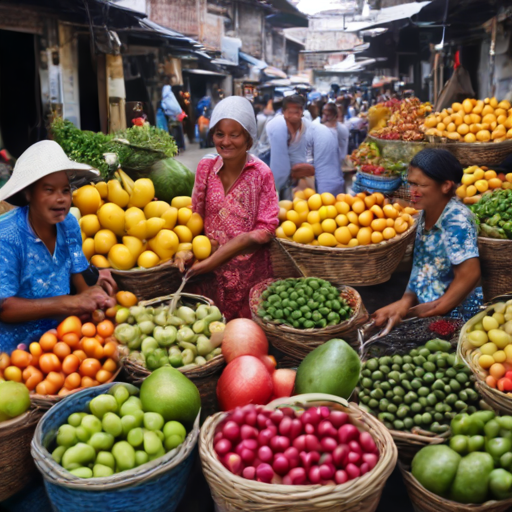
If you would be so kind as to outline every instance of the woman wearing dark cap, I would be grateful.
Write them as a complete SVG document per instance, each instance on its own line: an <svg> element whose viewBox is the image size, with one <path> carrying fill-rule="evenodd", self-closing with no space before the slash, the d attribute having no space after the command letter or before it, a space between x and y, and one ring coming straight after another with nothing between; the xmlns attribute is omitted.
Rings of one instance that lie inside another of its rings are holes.
<svg viewBox="0 0 512 512"><path fill-rule="evenodd" d="M477 313L476 309L483 302L481 288L476 288L480 279L480 267L477 240L477 228L471 211L455 197L455 188L462 178L463 170L458 160L448 150L426 149L417 154L409 165L408 180L411 192L411 201L416 208L422 210L418 223L414 252L413 267L409 283L402 299L376 311L373 316L377 326L387 323L396 325L407 317L426 317L447 315L468 318Z"/></svg>

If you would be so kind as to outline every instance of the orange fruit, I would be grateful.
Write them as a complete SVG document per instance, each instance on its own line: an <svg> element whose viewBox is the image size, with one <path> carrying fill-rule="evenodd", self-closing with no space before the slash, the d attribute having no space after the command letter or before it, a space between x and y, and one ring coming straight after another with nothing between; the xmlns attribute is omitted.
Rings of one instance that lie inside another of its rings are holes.
<svg viewBox="0 0 512 512"><path fill-rule="evenodd" d="M371 236L372 232L371 228L367 227L362 227L358 232L356 237L358 241L359 245L369 245L371 242Z"/></svg>
<svg viewBox="0 0 512 512"><path fill-rule="evenodd" d="M54 346L53 353L54 353L62 360L66 358L66 356L70 355L71 353L71 349L68 344L62 341L63 342L59 342Z"/></svg>
<svg viewBox="0 0 512 512"><path fill-rule="evenodd" d="M391 227L387 227L382 232L384 239L388 240L396 236L396 233L395 229Z"/></svg>
<svg viewBox="0 0 512 512"><path fill-rule="evenodd" d="M63 386L65 378L64 374L60 372L50 372L47 376L45 380L46 380L54 384L57 389L57 391Z"/></svg>
<svg viewBox="0 0 512 512"><path fill-rule="evenodd" d="M40 341L39 339L39 344L41 348L44 352L48 352L52 351L54 347L58 340L56 336L54 334L47 332L41 336Z"/></svg>
<svg viewBox="0 0 512 512"><path fill-rule="evenodd" d="M88 323L83 324L81 330L82 335L86 337L94 337L96 333L96 327L92 322L88 322Z"/></svg>
<svg viewBox="0 0 512 512"><path fill-rule="evenodd" d="M370 226L373 220L373 213L370 211L364 211L364 212L360 214L358 219L360 225L365 227Z"/></svg>
<svg viewBox="0 0 512 512"><path fill-rule="evenodd" d="M92 378L88 376L83 376L81 382L81 387L87 388L96 386L99 384L98 381L97 381Z"/></svg>
<svg viewBox="0 0 512 512"><path fill-rule="evenodd" d="M363 200L359 199L357 199L352 205L352 210L358 215L365 211L366 207L366 206Z"/></svg>
<svg viewBox="0 0 512 512"><path fill-rule="evenodd" d="M101 337L106 338L113 335L114 331L114 323L107 319L105 319L97 325L97 332Z"/></svg>
<svg viewBox="0 0 512 512"><path fill-rule="evenodd" d="M82 379L79 373L74 372L74 373L69 374L65 379L64 384L64 388L71 390L79 388L81 384Z"/></svg>
<svg viewBox="0 0 512 512"><path fill-rule="evenodd" d="M371 235L371 242L375 244L382 242L384 238L382 233L379 231L373 231Z"/></svg>
<svg viewBox="0 0 512 512"><path fill-rule="evenodd" d="M80 336L81 332L82 322L78 317L74 316L70 316L65 319L57 328L57 336L62 340L62 336L68 333L73 332Z"/></svg>
<svg viewBox="0 0 512 512"><path fill-rule="evenodd" d="M87 354L82 350L75 350L73 353L73 355L75 355L79 358L80 362L81 362L87 358Z"/></svg>
<svg viewBox="0 0 512 512"><path fill-rule="evenodd" d="M57 372L61 372L61 363L59 359L56 354L52 353L45 353L40 356L39 361L39 366L41 370L42 370L44 374L48 374L53 371Z"/></svg>
<svg viewBox="0 0 512 512"><path fill-rule="evenodd" d="M66 334L62 336L62 341L66 343L72 349L77 347L80 341L80 338L76 333L72 332Z"/></svg>
<svg viewBox="0 0 512 512"><path fill-rule="evenodd" d="M91 358L86 358L81 364L79 369L79 373L84 377L95 377L96 373L101 369L101 363L97 359Z"/></svg>
<svg viewBox="0 0 512 512"><path fill-rule="evenodd" d="M96 376L96 380L100 383L104 383L108 381L108 380L112 378L112 373L104 369L102 369L97 372Z"/></svg>
<svg viewBox="0 0 512 512"><path fill-rule="evenodd" d="M107 342L103 348L104 348L104 356L110 358L112 358L117 352L117 343L114 341L111 341Z"/></svg>
<svg viewBox="0 0 512 512"><path fill-rule="evenodd" d="M494 363L489 369L489 374L497 380L498 380L505 375L506 371L504 365L500 363Z"/></svg>
<svg viewBox="0 0 512 512"><path fill-rule="evenodd" d="M26 368L30 364L32 359L32 355L28 352L20 349L15 349L11 354L11 364L20 368Z"/></svg>
<svg viewBox="0 0 512 512"><path fill-rule="evenodd" d="M75 354L71 354L66 357L62 363L62 371L67 375L68 375L77 371L81 363L81 361L79 357Z"/></svg>
<svg viewBox="0 0 512 512"><path fill-rule="evenodd" d="M114 373L117 369L117 364L112 358L108 358L104 363L102 367L102 369L103 369L109 372Z"/></svg>
<svg viewBox="0 0 512 512"><path fill-rule="evenodd" d="M4 379L9 380L17 382L22 382L22 373L21 369L16 366L9 366L3 371Z"/></svg>

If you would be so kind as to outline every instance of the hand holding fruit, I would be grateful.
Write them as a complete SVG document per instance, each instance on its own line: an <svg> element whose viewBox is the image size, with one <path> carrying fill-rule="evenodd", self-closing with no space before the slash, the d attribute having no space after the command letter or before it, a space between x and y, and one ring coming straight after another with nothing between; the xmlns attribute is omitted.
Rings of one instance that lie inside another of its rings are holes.
<svg viewBox="0 0 512 512"><path fill-rule="evenodd" d="M117 284L113 278L109 269L99 269L99 275L98 280L96 284L104 289L109 296L113 296L118 290Z"/></svg>
<svg viewBox="0 0 512 512"><path fill-rule="evenodd" d="M89 314L98 309L107 309L116 305L116 300L108 295L106 293L100 286L96 285L97 286L90 287L83 292L71 298L71 309L74 314L78 315Z"/></svg>

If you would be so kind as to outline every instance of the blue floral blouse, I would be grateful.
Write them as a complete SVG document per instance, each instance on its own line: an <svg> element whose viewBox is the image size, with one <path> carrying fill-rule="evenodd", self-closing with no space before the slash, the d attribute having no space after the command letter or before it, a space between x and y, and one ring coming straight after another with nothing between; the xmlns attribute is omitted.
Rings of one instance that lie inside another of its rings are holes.
<svg viewBox="0 0 512 512"><path fill-rule="evenodd" d="M448 203L434 226L429 230L425 230L425 219L422 211L419 219L414 250L413 267L407 290L415 293L420 304L434 301L440 298L446 291L454 278L453 266L458 265L467 260L479 256L477 241L477 228L471 211L456 198L452 198ZM454 313L459 312L459 316L470 317L477 313L474 307L482 303L482 297L481 288L477 288Z"/></svg>
<svg viewBox="0 0 512 512"><path fill-rule="evenodd" d="M88 263L82 251L82 239L79 225L73 214L68 214L64 221L57 224L57 238L54 252L52 256L44 243L38 238L32 229L28 220L28 207L15 209L0 217L0 305L3 300L13 296L30 299L37 299L70 294L70 283L72 274L80 273L88 268ZM27 343L38 340L41 335L58 324L59 319L43 319L41 320L13 324L0 322L0 351L12 352L19 343Z"/></svg>

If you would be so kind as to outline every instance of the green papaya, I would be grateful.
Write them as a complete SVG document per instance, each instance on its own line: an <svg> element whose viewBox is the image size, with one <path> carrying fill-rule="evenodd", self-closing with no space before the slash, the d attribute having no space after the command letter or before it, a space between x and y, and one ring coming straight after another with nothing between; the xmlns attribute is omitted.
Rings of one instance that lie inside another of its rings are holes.
<svg viewBox="0 0 512 512"><path fill-rule="evenodd" d="M456 475L451 488L450 497L451 499L460 503L482 503L487 500L488 496L490 475L494 468L493 458L490 454L482 452L472 452L460 461Z"/></svg>
<svg viewBox="0 0 512 512"><path fill-rule="evenodd" d="M342 397L348 399L356 386L360 375L361 364L357 354L343 339L332 339L315 349L307 355L298 368L295 383L295 394L314 393L324 393Z"/></svg>

